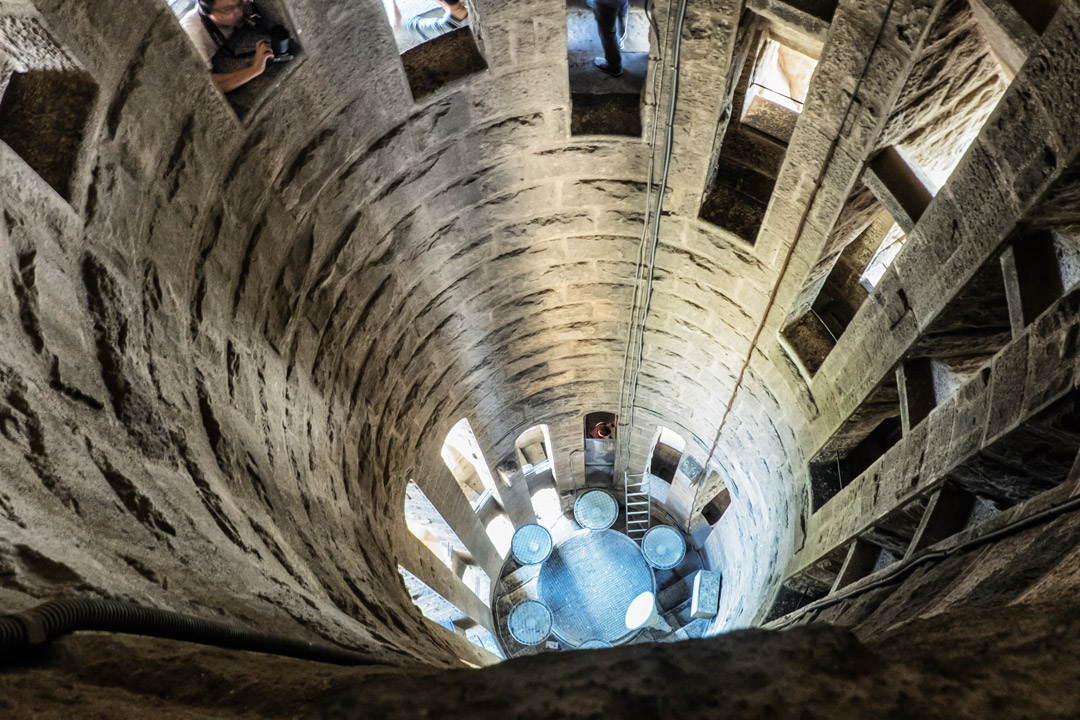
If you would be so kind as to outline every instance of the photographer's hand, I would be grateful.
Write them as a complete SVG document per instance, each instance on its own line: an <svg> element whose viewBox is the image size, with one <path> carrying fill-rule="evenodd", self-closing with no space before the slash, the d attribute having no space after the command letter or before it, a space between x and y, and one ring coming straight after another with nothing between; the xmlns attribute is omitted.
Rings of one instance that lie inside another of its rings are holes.
<svg viewBox="0 0 1080 720"><path fill-rule="evenodd" d="M211 77L216 87L223 92L230 92L260 75L265 71L267 63L274 55L268 40L260 40L256 45L254 59L252 65L247 68L230 73L220 74L212 74Z"/></svg>
<svg viewBox="0 0 1080 720"><path fill-rule="evenodd" d="M254 59L251 68L256 74L260 74L265 71L266 66L270 59L274 57L270 44L267 40L259 40L256 45Z"/></svg>

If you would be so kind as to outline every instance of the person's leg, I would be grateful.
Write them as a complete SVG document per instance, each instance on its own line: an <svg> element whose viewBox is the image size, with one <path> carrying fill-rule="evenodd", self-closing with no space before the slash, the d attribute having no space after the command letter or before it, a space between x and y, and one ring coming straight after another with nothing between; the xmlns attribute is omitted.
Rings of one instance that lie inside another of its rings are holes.
<svg viewBox="0 0 1080 720"><path fill-rule="evenodd" d="M593 10L601 43L604 49L605 57L609 71L615 73L621 72L621 56L615 30L617 19L617 11L609 6L599 3L593 3Z"/></svg>
<svg viewBox="0 0 1080 720"><path fill-rule="evenodd" d="M621 50L624 46L627 33L629 12L630 8L629 1L617 12L617 20L616 29L618 46Z"/></svg>

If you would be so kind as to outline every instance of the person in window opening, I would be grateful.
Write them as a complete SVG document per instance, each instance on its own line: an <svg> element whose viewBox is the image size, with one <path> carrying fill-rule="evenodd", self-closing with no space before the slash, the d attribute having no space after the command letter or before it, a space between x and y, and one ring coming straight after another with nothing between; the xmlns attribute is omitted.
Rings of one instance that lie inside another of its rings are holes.
<svg viewBox="0 0 1080 720"><path fill-rule="evenodd" d="M588 5L593 11L598 33L606 56L594 58L594 66L608 75L619 77L622 73L622 60L620 51L625 42L629 12L629 0L587 0Z"/></svg>
<svg viewBox="0 0 1080 720"><path fill-rule="evenodd" d="M245 21L246 14L251 11L251 0L198 0L196 7L181 19L181 26L192 41L208 68L212 67L212 59L215 54ZM253 61L249 67L226 73L210 73L216 87L222 92L229 92L247 83L264 72L268 63L274 55L268 40L261 40L256 43Z"/></svg>
<svg viewBox="0 0 1080 720"><path fill-rule="evenodd" d="M403 28L410 31L424 42L451 31L468 25L468 10L460 0L437 0L444 10L443 16L433 18L424 18L418 15L403 20L397 0L393 0L394 15L393 26L397 28Z"/></svg>
<svg viewBox="0 0 1080 720"><path fill-rule="evenodd" d="M589 437L595 439L611 439L613 432L613 423L610 424L606 422L597 422L591 430Z"/></svg>

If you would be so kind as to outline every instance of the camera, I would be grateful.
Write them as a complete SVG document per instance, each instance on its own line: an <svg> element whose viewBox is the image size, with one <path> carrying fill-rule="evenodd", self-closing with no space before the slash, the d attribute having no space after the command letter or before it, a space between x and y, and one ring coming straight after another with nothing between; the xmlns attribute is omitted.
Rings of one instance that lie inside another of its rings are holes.
<svg viewBox="0 0 1080 720"><path fill-rule="evenodd" d="M289 51L291 38L288 29L281 25L276 25L270 29L270 43L271 49L274 55L272 62L285 62L293 59L294 57Z"/></svg>

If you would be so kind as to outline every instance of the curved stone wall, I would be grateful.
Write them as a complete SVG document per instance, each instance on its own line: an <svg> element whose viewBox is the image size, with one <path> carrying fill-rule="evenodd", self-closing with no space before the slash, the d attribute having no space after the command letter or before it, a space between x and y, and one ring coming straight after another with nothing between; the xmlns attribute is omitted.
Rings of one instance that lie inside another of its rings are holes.
<svg viewBox="0 0 1080 720"><path fill-rule="evenodd" d="M119 596L256 623L286 623L345 642L380 645L389 659L447 660L459 651L421 622L394 569L405 553L404 492L409 478L454 483L438 453L450 427L467 416L490 462L511 456L517 435L539 422L550 426L561 484L586 412L618 410L651 147L639 138L570 137L565 49L565 6L558 0L480 4L488 69L414 103L378 0L293 0L288 6L305 54L261 106L241 122L213 87L167 6L151 0L119 0L105 5L34 0L53 37L91 74L99 88L68 204L2 145L5 265L0 287L12 312L0 316L4 477L0 521L6 524L0 597L13 602L77 591ZM672 427L731 486L733 503L709 550L726 577L718 629L749 624L761 616L801 535L807 457L842 418L848 390L829 385L818 399L775 337L850 187L853 159L829 144L852 113L842 88L817 79L777 180L777 192L756 242L748 242L696 219L719 126L727 120L728 79L741 2L691 3L686 22L671 169L632 428L624 410L619 429L633 468L640 468L657 425ZM866 44L877 35L884 4L839 7L819 68L820 78L858 76L873 69ZM651 137L654 104L666 109L668 82L658 99L651 84L644 100L645 138ZM889 22L917 28L927 15L902 3ZM662 33L668 33L668 4L656 4ZM701 487L693 504L699 509L718 488Z"/></svg>

